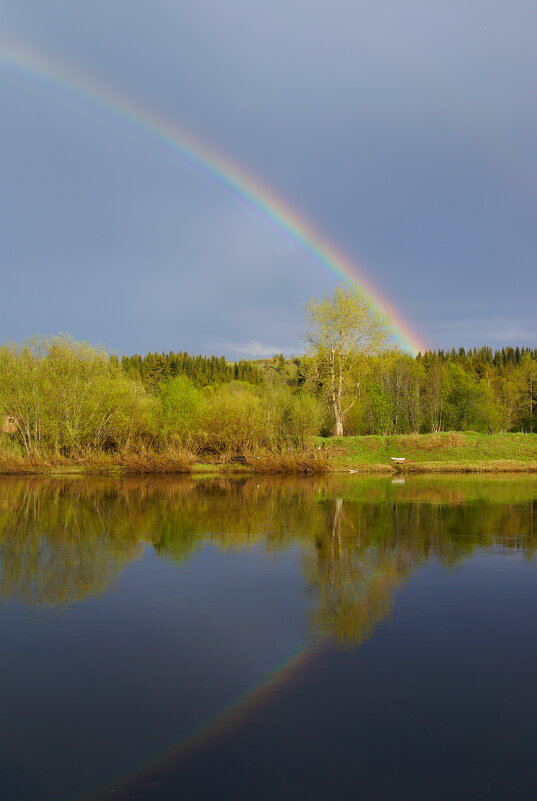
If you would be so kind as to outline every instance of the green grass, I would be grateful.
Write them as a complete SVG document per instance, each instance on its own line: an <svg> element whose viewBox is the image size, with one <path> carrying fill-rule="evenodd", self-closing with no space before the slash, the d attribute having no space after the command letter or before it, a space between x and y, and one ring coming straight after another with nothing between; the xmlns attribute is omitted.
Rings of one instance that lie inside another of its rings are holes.
<svg viewBox="0 0 537 801"><path fill-rule="evenodd" d="M390 457L403 457L410 462L404 466L404 470L456 470L460 469L500 471L504 469L537 469L537 434L520 434L514 433L489 435L472 432L443 432L434 434L348 437L338 438L318 438L318 444L326 450L333 469L381 469L392 464Z"/></svg>

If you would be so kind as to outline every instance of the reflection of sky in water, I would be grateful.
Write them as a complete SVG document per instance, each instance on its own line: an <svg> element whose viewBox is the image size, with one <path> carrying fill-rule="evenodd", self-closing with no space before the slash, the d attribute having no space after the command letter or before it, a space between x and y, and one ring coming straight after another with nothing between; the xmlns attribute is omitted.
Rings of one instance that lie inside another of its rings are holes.
<svg viewBox="0 0 537 801"><path fill-rule="evenodd" d="M14 604L5 610L3 656L0 671L2 686L14 688L4 702L4 719L11 723L3 728L2 753L5 764L16 764L23 752L25 762L31 752L23 784L35 773L36 786L50 784L51 798L62 787L82 787L143 759L184 736L297 649L306 636L304 597L297 550L266 558L257 546L240 553L225 554L208 544L183 568L160 559L149 549L141 561L126 568L115 591L58 613L42 612ZM14 775L10 798L35 798L33 791L19 794L16 788L21 777ZM40 798L50 797L41 789Z"/></svg>
<svg viewBox="0 0 537 801"><path fill-rule="evenodd" d="M437 777L431 752L427 770L412 762L408 743L426 752L434 741L456 760L450 798L468 765L454 743L468 743L469 734L455 734L457 714L474 737L487 738L492 750L532 741L531 671L536 587L532 555L537 538L534 479L412 479L396 487L387 479L172 481L0 482L0 618L3 641L0 681L5 689L0 744L3 787L11 801L51 801L125 774L175 745L170 757L157 768L157 784L142 779L133 785L113 785L116 799L216 798L223 764L234 765L228 798L326 797L329 785L351 798L358 765L363 781L374 781L381 798L398 798L379 779L382 753L393 748L391 769L405 788L411 776L396 753L396 741L425 784L412 790L413 799L430 797ZM497 714L510 729L493 727L490 708L501 701ZM510 671L516 672L517 682L496 692ZM480 756L471 781L479 782Z"/></svg>

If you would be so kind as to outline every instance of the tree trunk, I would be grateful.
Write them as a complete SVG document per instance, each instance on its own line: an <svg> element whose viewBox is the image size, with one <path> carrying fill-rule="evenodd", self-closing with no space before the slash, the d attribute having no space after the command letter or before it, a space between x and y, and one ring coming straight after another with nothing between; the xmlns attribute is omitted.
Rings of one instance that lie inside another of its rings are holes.
<svg viewBox="0 0 537 801"><path fill-rule="evenodd" d="M340 409L336 403L334 403L335 428L335 436L339 437L343 437L343 423Z"/></svg>
<svg viewBox="0 0 537 801"><path fill-rule="evenodd" d="M343 388L343 377L341 368L341 364L337 363L337 354L332 350L329 355L329 366L330 384L335 424L334 435L339 437L343 436L342 392Z"/></svg>
<svg viewBox="0 0 537 801"><path fill-rule="evenodd" d="M529 417L530 425L529 429L530 433L533 433L533 423L534 401L533 396L534 390L533 381L530 375L529 382Z"/></svg>
<svg viewBox="0 0 537 801"><path fill-rule="evenodd" d="M337 387L334 388L332 394L335 425L335 436L342 437L343 435L343 424L342 401L342 390L341 381L339 381Z"/></svg>

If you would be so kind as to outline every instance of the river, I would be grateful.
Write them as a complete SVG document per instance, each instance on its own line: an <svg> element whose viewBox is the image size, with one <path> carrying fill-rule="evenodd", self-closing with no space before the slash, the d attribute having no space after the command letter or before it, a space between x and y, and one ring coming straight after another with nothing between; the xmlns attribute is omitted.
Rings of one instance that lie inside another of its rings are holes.
<svg viewBox="0 0 537 801"><path fill-rule="evenodd" d="M537 739L537 565L537 478L520 476L387 478L350 476L310 478L146 478L0 479L0 613L1 659L0 774L5 801L113 801L357 799L368 801L425 801L532 798L535 793L534 747Z"/></svg>

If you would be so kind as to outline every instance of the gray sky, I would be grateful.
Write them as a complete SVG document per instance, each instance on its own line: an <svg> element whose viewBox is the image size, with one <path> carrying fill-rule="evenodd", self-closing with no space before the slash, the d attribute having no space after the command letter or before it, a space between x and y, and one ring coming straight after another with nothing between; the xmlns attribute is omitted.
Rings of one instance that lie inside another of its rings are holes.
<svg viewBox="0 0 537 801"><path fill-rule="evenodd" d="M537 347L536 295L537 83L536 8L532 0L404 0L270 0L113 0L0 0L0 37L34 45L57 60L177 122L216 147L268 185L363 269L430 347L521 344ZM239 357L275 351L299 352L303 304L332 290L337 280L246 206L200 176L169 161L130 131L112 125L102 115L87 113L0 67L0 256L1 262L0 341L62 331L121 352L179 349Z"/></svg>

